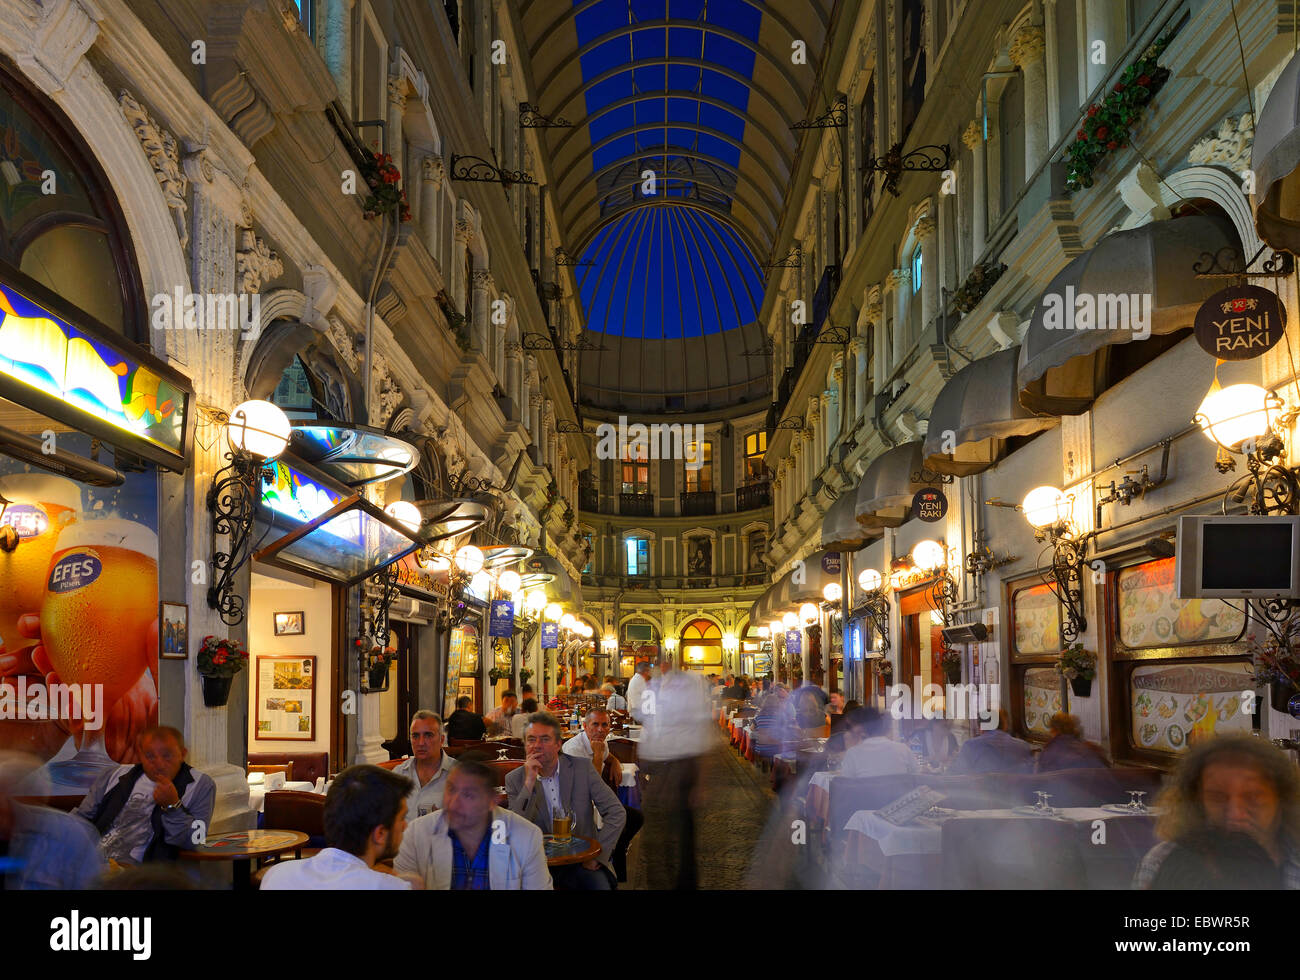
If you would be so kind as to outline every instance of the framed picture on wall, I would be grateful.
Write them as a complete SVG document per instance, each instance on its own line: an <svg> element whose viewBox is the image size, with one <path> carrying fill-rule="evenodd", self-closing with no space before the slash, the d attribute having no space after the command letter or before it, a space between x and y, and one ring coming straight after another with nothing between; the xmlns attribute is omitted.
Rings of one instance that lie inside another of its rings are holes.
<svg viewBox="0 0 1300 980"><path fill-rule="evenodd" d="M290 740L313 741L315 736L316 657L275 655L256 657L255 688L256 740Z"/></svg>
<svg viewBox="0 0 1300 980"><path fill-rule="evenodd" d="M280 612L274 613L274 636L302 635L305 633L305 623L303 610L292 612Z"/></svg>
<svg viewBox="0 0 1300 980"><path fill-rule="evenodd" d="M183 660L188 658L188 604L162 601L159 608L158 629L159 654L162 659L172 659Z"/></svg>

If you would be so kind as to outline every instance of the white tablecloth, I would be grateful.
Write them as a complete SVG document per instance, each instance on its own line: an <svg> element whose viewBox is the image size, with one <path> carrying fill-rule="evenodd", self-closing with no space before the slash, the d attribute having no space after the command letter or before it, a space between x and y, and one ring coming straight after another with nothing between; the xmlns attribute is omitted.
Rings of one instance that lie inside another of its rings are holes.
<svg viewBox="0 0 1300 980"><path fill-rule="evenodd" d="M635 786L638 769L637 765L632 763L622 763L620 786L630 788Z"/></svg>
<svg viewBox="0 0 1300 980"><path fill-rule="evenodd" d="M249 784L249 807L259 812L263 812L266 789L264 784ZM287 781L281 789L309 792L315 792L315 785L307 781Z"/></svg>
<svg viewBox="0 0 1300 980"><path fill-rule="evenodd" d="M862 810L853 814L843 829L868 836L877 842L883 855L890 857L907 854L941 854L942 821L926 816L919 817L910 824L899 826L889 822L872 810ZM1091 823L1095 819L1109 819L1117 815L1098 808L1062 808L1057 811L1059 816L1054 818L1021 814L1009 809L987 810L957 810L947 819L986 818L1025 820L1062 819L1070 821Z"/></svg>
<svg viewBox="0 0 1300 980"><path fill-rule="evenodd" d="M821 770L814 773L810 780L810 786L818 788L829 794L830 782L839 776L839 772Z"/></svg>

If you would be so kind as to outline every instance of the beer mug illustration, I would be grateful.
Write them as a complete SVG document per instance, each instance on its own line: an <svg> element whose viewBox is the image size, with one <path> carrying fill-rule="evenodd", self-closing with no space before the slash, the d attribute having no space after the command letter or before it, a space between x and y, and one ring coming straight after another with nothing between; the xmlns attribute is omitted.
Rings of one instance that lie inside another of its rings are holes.
<svg viewBox="0 0 1300 980"><path fill-rule="evenodd" d="M45 577L45 593L40 615L42 641L52 667L63 683L102 685L102 707L106 714L139 680L150 664L153 625L157 615L157 534L139 523L111 518L79 521L62 532ZM64 781L81 781L111 762L104 748L104 727L86 732L78 755L67 762L51 763Z"/></svg>
<svg viewBox="0 0 1300 980"><path fill-rule="evenodd" d="M0 551L0 637L7 653L12 654L34 645L38 641L19 636L17 624L21 615L39 614L45 591L45 574L61 531L79 518L82 510L81 490L77 484L62 477L34 474L0 475L0 495L10 502L0 522L16 530L18 543L12 552Z"/></svg>

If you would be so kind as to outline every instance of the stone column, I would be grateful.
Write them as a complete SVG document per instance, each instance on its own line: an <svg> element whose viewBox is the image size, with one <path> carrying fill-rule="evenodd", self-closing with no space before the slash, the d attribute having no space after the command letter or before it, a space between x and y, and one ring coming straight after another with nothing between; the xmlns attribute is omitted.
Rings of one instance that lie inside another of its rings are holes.
<svg viewBox="0 0 1300 980"><path fill-rule="evenodd" d="M802 437L802 429L794 434L792 440L791 451L794 462L793 466L795 479L792 489L792 507L796 505L802 497L806 489L807 483L807 464L804 458L804 449Z"/></svg>
<svg viewBox="0 0 1300 980"><path fill-rule="evenodd" d="M403 117L406 109L408 94L408 84L405 76L389 77L387 84L387 132L384 138L387 148L395 166L402 171L405 184L411 177L405 171L403 124Z"/></svg>
<svg viewBox="0 0 1300 980"><path fill-rule="evenodd" d="M1030 179L1045 158L1050 144L1047 113L1047 85L1045 59L1045 36L1042 26L1027 25L1017 33L1010 47L1011 60L1023 73L1025 133L1025 179Z"/></svg>
<svg viewBox="0 0 1300 980"><path fill-rule="evenodd" d="M475 269L472 274L473 302L473 320L471 336L474 350L491 361L493 356L491 347L490 296L493 283L493 279L489 270Z"/></svg>
<svg viewBox="0 0 1300 980"><path fill-rule="evenodd" d="M971 151L972 161L972 178L971 251L972 263L977 262L984 251L986 235L987 212L985 166L982 148L983 140L981 123L973 120L962 134L963 144Z"/></svg>
<svg viewBox="0 0 1300 980"><path fill-rule="evenodd" d="M522 422L526 414L525 407L526 387L522 378L523 348L517 341L510 341L505 345L506 367L506 389L513 406L514 421Z"/></svg>
<svg viewBox="0 0 1300 980"><path fill-rule="evenodd" d="M810 483L820 470L825 457L823 441L821 405L819 395L809 396L806 422L808 431L812 432L813 436L808 448L809 454L807 476Z"/></svg>
<svg viewBox="0 0 1300 980"><path fill-rule="evenodd" d="M844 379L845 367L843 361L839 360L832 367L832 378L834 386L826 391L826 413L828 421L828 447L833 447L841 435L842 414L841 406L845 393L844 389L845 385Z"/></svg>
<svg viewBox="0 0 1300 980"><path fill-rule="evenodd" d="M532 441L538 448L538 466L542 463L541 414L543 399L539 389L529 393L529 430Z"/></svg>
<svg viewBox="0 0 1300 980"><path fill-rule="evenodd" d="M318 35L322 49L321 54L337 85L339 100L349 115L355 119L356 115L352 100L352 18L353 0L325 0L323 5L325 16Z"/></svg>
<svg viewBox="0 0 1300 980"><path fill-rule="evenodd" d="M441 252L441 215L442 183L446 172L442 158L434 154L423 158L421 162L421 182L419 208L419 217L423 239L428 253L440 264L444 261ZM450 270L442 268L444 280L450 280Z"/></svg>
<svg viewBox="0 0 1300 980"><path fill-rule="evenodd" d="M852 426L854 426L864 417L866 410L867 372L869 361L869 352L866 338L858 338L850 343L850 352L854 359L855 375L854 373L853 414Z"/></svg>
<svg viewBox="0 0 1300 980"><path fill-rule="evenodd" d="M928 214L916 223L915 232L922 249L922 280L920 294L922 308L920 329L924 331L939 314L939 266L938 245L935 219Z"/></svg>
<svg viewBox="0 0 1300 980"><path fill-rule="evenodd" d="M778 466L771 480L772 495L774 510L773 515L774 525L779 523L784 519L782 468Z"/></svg>
<svg viewBox="0 0 1300 980"><path fill-rule="evenodd" d="M825 457L814 456L815 444L815 430L811 428L805 428L802 434L805 462L805 476L803 484L803 493L808 493L814 478L819 472Z"/></svg>
<svg viewBox="0 0 1300 980"><path fill-rule="evenodd" d="M466 281L463 253L471 246L473 238L473 228L469 221L462 219L456 219L453 235L453 248L448 263L450 267L447 277L451 296L457 311L464 311L471 284Z"/></svg>
<svg viewBox="0 0 1300 980"><path fill-rule="evenodd" d="M886 279L886 290L893 305L892 351L894 361L901 360L906 354L911 344L911 340L908 319L911 277L910 270L904 268L891 271ZM891 363L889 371L894 367Z"/></svg>
<svg viewBox="0 0 1300 980"><path fill-rule="evenodd" d="M866 323L874 326L874 369L873 374L874 388L878 392L882 389L890 367L890 345L883 312L882 289L880 285L872 285L865 290L863 316ZM869 410L864 401L864 412Z"/></svg>
<svg viewBox="0 0 1300 980"><path fill-rule="evenodd" d="M1116 19L1114 0L1085 0L1085 12L1083 46L1086 68L1087 90L1083 95L1084 102L1102 84L1115 61L1120 55L1119 45L1115 43L1116 33L1114 26ZM1106 44L1106 57L1103 64L1094 64L1093 47L1098 40Z"/></svg>

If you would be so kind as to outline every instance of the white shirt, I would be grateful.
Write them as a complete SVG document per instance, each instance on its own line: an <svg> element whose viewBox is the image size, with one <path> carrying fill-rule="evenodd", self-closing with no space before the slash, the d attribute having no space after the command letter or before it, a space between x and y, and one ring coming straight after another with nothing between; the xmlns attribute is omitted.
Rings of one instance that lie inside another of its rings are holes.
<svg viewBox="0 0 1300 980"><path fill-rule="evenodd" d="M518 738L523 738L524 732L532 713L520 711L511 717L510 722L512 736Z"/></svg>
<svg viewBox="0 0 1300 980"><path fill-rule="evenodd" d="M281 861L270 868L263 877L261 890L411 890L411 882L369 868L361 858L335 848L327 848L310 858Z"/></svg>
<svg viewBox="0 0 1300 980"><path fill-rule="evenodd" d="M858 778L919 772L919 767L915 755L906 745L884 736L878 736L865 739L847 750L843 758L840 775L847 778Z"/></svg>
<svg viewBox="0 0 1300 980"><path fill-rule="evenodd" d="M550 776L539 776L538 780L543 787L545 795L552 818L558 813L562 811L562 804L561 800L557 765L556 771Z"/></svg>
<svg viewBox="0 0 1300 980"><path fill-rule="evenodd" d="M553 886L545 855L542 831L530 821L506 809L494 808L489 839L489 874L491 890L550 890ZM453 848L446 822L446 810L441 810L415 820L407 826L394 866L398 872L415 874L424 879L426 890L445 890L450 888L453 869Z"/></svg>
<svg viewBox="0 0 1300 980"><path fill-rule="evenodd" d="M414 755L391 769L396 773L411 779L416 786L407 797L407 819L412 820L442 807L447 775L455 764L455 760L444 750L441 755L439 768L427 782L421 786Z"/></svg>
<svg viewBox="0 0 1300 980"><path fill-rule="evenodd" d="M637 722L642 723L644 719L641 714L641 707L642 697L647 685L647 681L641 673L635 673L628 685L626 698L629 710L632 716Z"/></svg>
<svg viewBox="0 0 1300 980"><path fill-rule="evenodd" d="M643 732L638 749L638 757L646 760L665 761L698 757L707 753L713 744L711 709L704 680L701 676L680 670L672 670L657 679L649 688L654 695L653 710L646 713Z"/></svg>
<svg viewBox="0 0 1300 980"><path fill-rule="evenodd" d="M616 693L613 693L607 696L606 707L609 710L626 711L628 703L626 699Z"/></svg>

